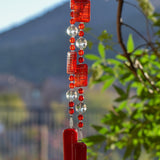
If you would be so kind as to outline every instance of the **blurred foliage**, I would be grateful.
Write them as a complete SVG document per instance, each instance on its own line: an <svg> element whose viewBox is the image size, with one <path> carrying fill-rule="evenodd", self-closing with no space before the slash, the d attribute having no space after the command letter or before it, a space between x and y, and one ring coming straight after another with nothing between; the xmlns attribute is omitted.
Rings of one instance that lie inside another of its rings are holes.
<svg viewBox="0 0 160 160"><path fill-rule="evenodd" d="M24 102L17 94L0 94L0 123L4 124L6 127L15 126L13 125L19 124L23 122L28 118L28 114L25 103ZM9 117L12 117L12 121L8 123ZM18 111L19 113L19 111L23 114L17 114Z"/></svg>
<svg viewBox="0 0 160 160"><path fill-rule="evenodd" d="M98 47L99 57L92 54L85 55L87 59L94 61L90 70L91 70L92 76L90 80L90 85L92 86L96 84L103 83L102 90L106 90L112 85L118 96L116 98L111 109L107 110L107 114L101 119L101 125L91 125L97 132L97 134L84 139L84 141L89 147L89 160L105 159L108 160L112 152L118 150L123 156L123 158L118 157L125 160L130 159L136 160L145 159L151 160L156 158L160 160L160 108L159 110L160 102L160 38L160 14L154 13L152 16L157 22L150 22L152 26L150 27L156 27L156 33L153 33L153 38L149 40L149 44L141 45L135 47L133 36L130 33L126 45L127 51L136 70L135 74L131 68L131 65L125 54L117 54L114 59L105 59L108 50L114 50L114 45L109 45L111 46L106 48L107 44L112 44L112 36L106 31L102 32ZM145 10L145 6L150 8L152 10L149 1L145 0L146 1L139 1L141 7ZM107 154L101 157L101 153L105 151ZM148 13L144 13L151 16L152 12Z"/></svg>

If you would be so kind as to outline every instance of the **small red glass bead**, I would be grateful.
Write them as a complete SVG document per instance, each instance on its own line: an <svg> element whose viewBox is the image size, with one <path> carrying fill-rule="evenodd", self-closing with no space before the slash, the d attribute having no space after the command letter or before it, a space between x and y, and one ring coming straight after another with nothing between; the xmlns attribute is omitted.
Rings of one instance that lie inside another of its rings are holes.
<svg viewBox="0 0 160 160"><path fill-rule="evenodd" d="M75 20L73 19L71 19L70 22L70 24L75 24Z"/></svg>
<svg viewBox="0 0 160 160"><path fill-rule="evenodd" d="M79 115L78 118L79 120L83 120L84 116L83 118L83 115Z"/></svg>
<svg viewBox="0 0 160 160"><path fill-rule="evenodd" d="M78 61L80 62L78 63L83 63L84 62L84 58L83 57L79 57Z"/></svg>
<svg viewBox="0 0 160 160"><path fill-rule="evenodd" d="M70 38L70 43L75 43L75 38L71 37L73 38Z"/></svg>
<svg viewBox="0 0 160 160"><path fill-rule="evenodd" d="M74 83L70 83L69 86L70 89L73 89L75 87Z"/></svg>
<svg viewBox="0 0 160 160"><path fill-rule="evenodd" d="M74 102L69 102L69 107L74 107Z"/></svg>
<svg viewBox="0 0 160 160"><path fill-rule="evenodd" d="M79 97L79 101L83 101L84 99L84 98L81 94Z"/></svg>
<svg viewBox="0 0 160 160"><path fill-rule="evenodd" d="M74 76L70 76L69 79L69 81L74 81Z"/></svg>
<svg viewBox="0 0 160 160"><path fill-rule="evenodd" d="M83 126L83 122L79 122L78 125L79 128L82 128Z"/></svg>
<svg viewBox="0 0 160 160"><path fill-rule="evenodd" d="M70 50L75 50L75 45L71 45L70 48Z"/></svg>
<svg viewBox="0 0 160 160"><path fill-rule="evenodd" d="M85 27L86 26L82 23L80 24L79 25L79 29L84 29Z"/></svg>
<svg viewBox="0 0 160 160"><path fill-rule="evenodd" d="M71 18L72 17L74 16L74 12L72 10L70 13Z"/></svg>
<svg viewBox="0 0 160 160"><path fill-rule="evenodd" d="M82 31L80 31L79 34L80 37L83 37L84 36L84 32Z"/></svg>
<svg viewBox="0 0 160 160"><path fill-rule="evenodd" d="M84 55L84 51L83 50L79 50L78 53L81 57L82 56Z"/></svg>
<svg viewBox="0 0 160 160"><path fill-rule="evenodd" d="M74 114L74 109L69 109L69 114Z"/></svg>
<svg viewBox="0 0 160 160"><path fill-rule="evenodd" d="M79 88L78 91L79 94L83 94L84 92L85 91L81 88Z"/></svg>

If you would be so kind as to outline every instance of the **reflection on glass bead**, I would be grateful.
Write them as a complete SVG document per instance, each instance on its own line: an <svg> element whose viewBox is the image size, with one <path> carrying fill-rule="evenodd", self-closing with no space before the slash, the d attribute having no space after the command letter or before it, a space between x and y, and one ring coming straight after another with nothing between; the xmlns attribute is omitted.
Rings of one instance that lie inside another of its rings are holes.
<svg viewBox="0 0 160 160"><path fill-rule="evenodd" d="M86 48L87 46L87 40L85 38L81 37L76 41L76 46L81 49L81 50Z"/></svg>
<svg viewBox="0 0 160 160"><path fill-rule="evenodd" d="M77 104L76 107L75 107L77 112L80 113L85 113L87 109L87 108L86 104L85 104L81 102L82 103Z"/></svg>
<svg viewBox="0 0 160 160"><path fill-rule="evenodd" d="M72 90L67 91L66 96L66 98L70 101L72 101L76 99L77 97L77 92L76 91L72 89Z"/></svg>
<svg viewBox="0 0 160 160"><path fill-rule="evenodd" d="M67 34L72 37L75 37L78 33L78 28L76 26L72 25L68 27L67 30Z"/></svg>

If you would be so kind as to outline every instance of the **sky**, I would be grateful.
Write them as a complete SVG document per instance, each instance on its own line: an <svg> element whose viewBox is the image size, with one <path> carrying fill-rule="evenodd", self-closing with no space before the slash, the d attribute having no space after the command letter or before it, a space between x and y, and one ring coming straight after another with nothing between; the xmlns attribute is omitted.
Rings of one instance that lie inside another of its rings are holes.
<svg viewBox="0 0 160 160"><path fill-rule="evenodd" d="M24 23L28 20L38 16L41 14L45 13L46 11L59 5L63 3L68 0L0 0L0 32L2 32L9 29L22 23Z"/></svg>

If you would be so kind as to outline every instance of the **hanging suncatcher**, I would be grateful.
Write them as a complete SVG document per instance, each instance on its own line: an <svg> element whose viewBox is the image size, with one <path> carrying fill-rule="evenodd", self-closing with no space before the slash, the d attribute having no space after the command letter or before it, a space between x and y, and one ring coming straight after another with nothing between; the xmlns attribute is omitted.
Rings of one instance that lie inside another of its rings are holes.
<svg viewBox="0 0 160 160"><path fill-rule="evenodd" d="M83 127L83 113L85 113L87 109L86 105L84 101L84 94L83 96L84 91L83 87L86 87L88 84L88 65L84 64L84 60L83 56L84 54L84 50L87 46L87 41L84 37L84 32L85 24L83 23L88 23L90 20L90 0L70 0L70 5L71 11L70 15L71 17L70 21L70 25L67 30L67 34L71 37L69 41L70 41L71 45L70 46L70 50L67 54L67 68L66 70L69 75L69 82L70 80L69 88L71 88L67 91L66 96L69 102L69 128L64 130L63 135L63 144L64 156L64 160L86 160L87 158L87 148L85 143L81 142L81 140L83 137L82 129ZM73 126L73 122L74 106L75 106L75 110L79 113L78 118L78 134L77 131ZM78 99L78 104L75 105L74 101L74 100ZM79 22L78 29L75 25L76 22ZM76 46L79 50L77 55L76 50ZM76 41L75 37L78 35L79 37Z"/></svg>

